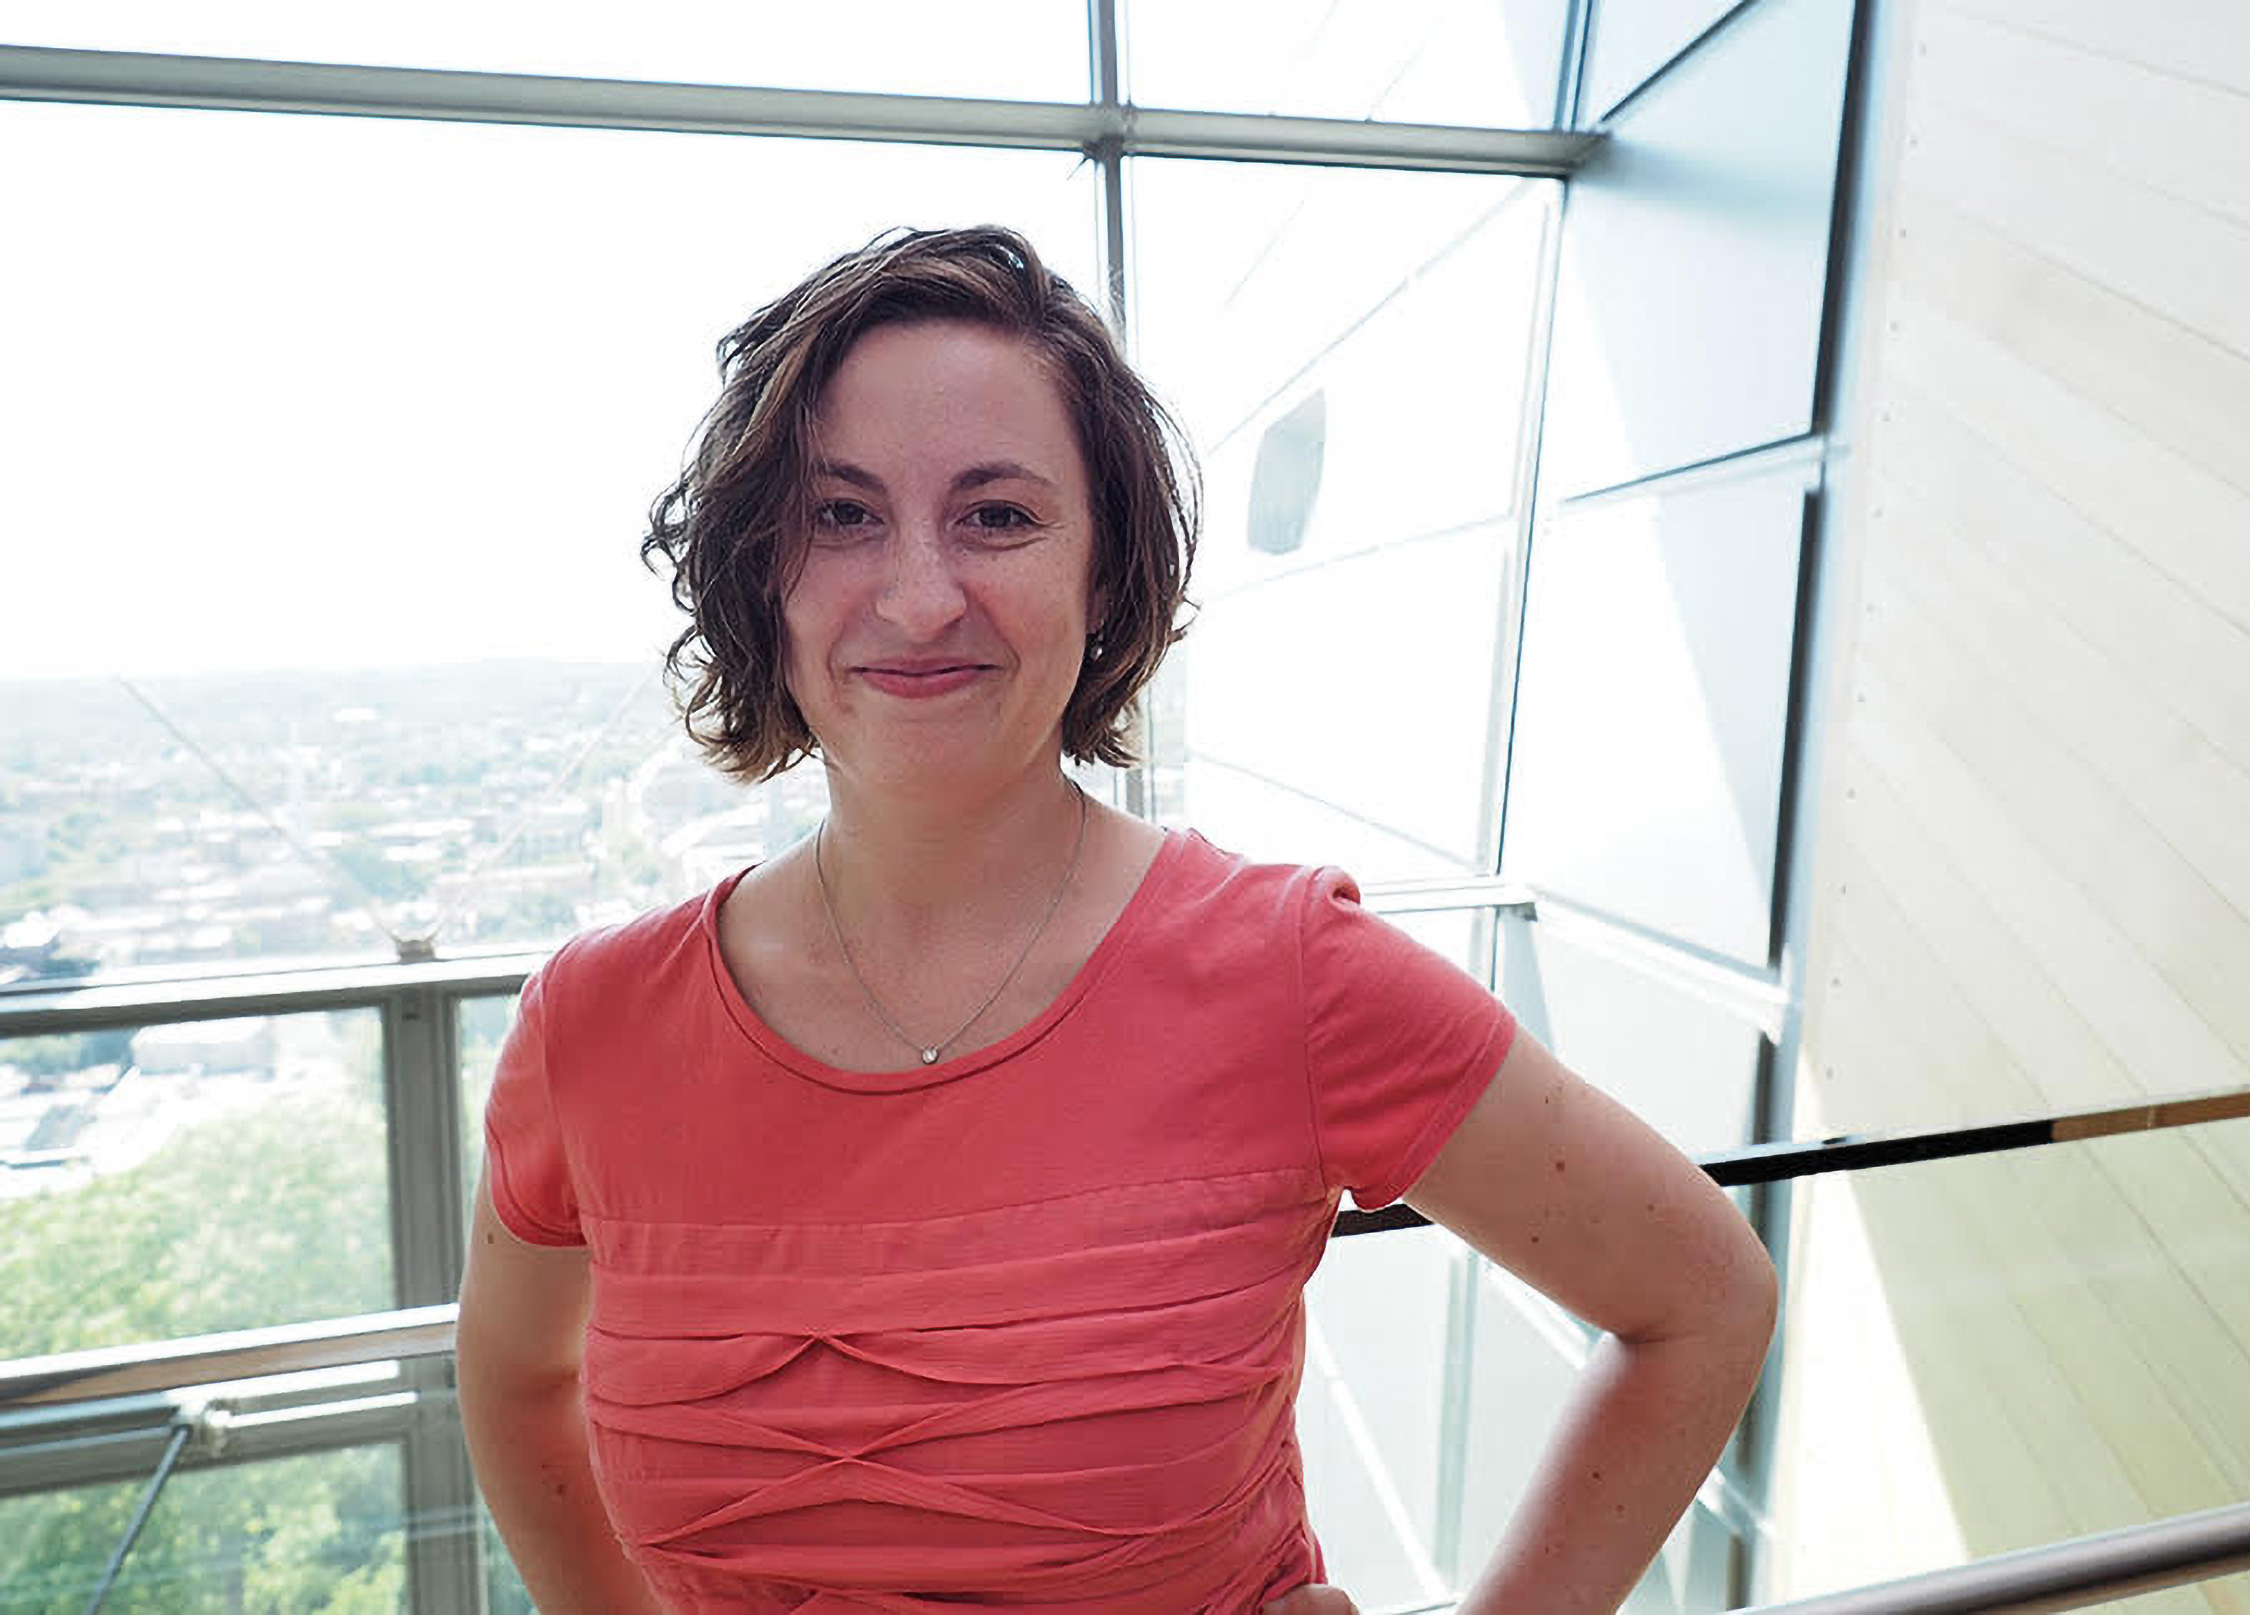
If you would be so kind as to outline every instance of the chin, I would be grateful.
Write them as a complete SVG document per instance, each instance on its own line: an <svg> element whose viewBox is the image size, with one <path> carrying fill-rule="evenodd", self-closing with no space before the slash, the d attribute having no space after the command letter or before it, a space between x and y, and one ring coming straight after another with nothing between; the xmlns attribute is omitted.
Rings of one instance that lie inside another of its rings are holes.
<svg viewBox="0 0 2250 1615"><path fill-rule="evenodd" d="M917 734L893 736L883 745L854 747L840 758L824 749L830 772L872 788L929 796L972 794L998 788L1030 772L1059 764L1059 742L1030 745L975 739L933 724Z"/></svg>

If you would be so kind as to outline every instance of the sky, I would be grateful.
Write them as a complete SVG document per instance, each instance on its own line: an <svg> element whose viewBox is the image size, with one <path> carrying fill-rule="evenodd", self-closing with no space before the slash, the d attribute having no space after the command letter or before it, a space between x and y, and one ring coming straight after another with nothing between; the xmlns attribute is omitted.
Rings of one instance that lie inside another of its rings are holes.
<svg viewBox="0 0 2250 1615"><path fill-rule="evenodd" d="M892 226L997 219L1019 226L1081 287L1097 284L1095 175L1072 154L0 101L0 140L15 247L0 265L0 678L399 665L529 656L644 661L676 631L676 613L636 553L645 518L715 390L714 343L724 331L818 263ZM518 0L305 6L300 0L12 0L0 13L0 39L23 44L1070 99L1084 95L1084 8L1074 0L985 0L973 14L908 0L750 7L772 26L745 30L742 5L673 0L631 8ZM1494 9L1464 0L1337 0L1310 30L1284 0L1211 9L1147 0L1129 13L1145 62L1197 65L1142 74L1167 99L1431 117L1462 110L1457 19ZM1170 165L1213 200L1185 224L1195 262L1263 259L1257 237L1288 229L1310 174L1251 166L1233 203L1209 178L1236 165ZM1296 283L1308 292L1394 274L1391 245L1327 237ZM1241 321L1193 272L1158 318L1186 356L1209 319ZM1358 175L1337 182L1404 196L1444 177ZM1257 64L1230 81L1211 62Z"/></svg>
<svg viewBox="0 0 2250 1615"><path fill-rule="evenodd" d="M1074 279L1093 265L1093 189L1070 156L335 118L272 115L0 103L0 147L68 154L55 162L11 166L11 213L24 221L0 303L0 441L9 445L0 503L8 589L0 597L0 676L397 664L530 655L633 660L671 636L672 609L636 554L649 502L671 478L716 385L713 346L723 332L818 263L898 222L1019 221Z"/></svg>

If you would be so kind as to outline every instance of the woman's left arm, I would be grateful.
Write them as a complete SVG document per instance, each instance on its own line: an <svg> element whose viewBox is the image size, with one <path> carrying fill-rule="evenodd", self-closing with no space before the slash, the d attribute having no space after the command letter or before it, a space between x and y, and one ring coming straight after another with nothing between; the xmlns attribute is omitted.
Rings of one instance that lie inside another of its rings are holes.
<svg viewBox="0 0 2250 1615"><path fill-rule="evenodd" d="M1406 1198L1410 1204L1605 1333L1494 1558L1459 1606L1459 1615L1613 1615L1653 1559L1723 1449L1755 1385L1774 1326L1777 1281L1767 1253L1727 1197L1704 1173L1629 1111L1572 1074L1520 1030L1496 1077Z"/></svg>

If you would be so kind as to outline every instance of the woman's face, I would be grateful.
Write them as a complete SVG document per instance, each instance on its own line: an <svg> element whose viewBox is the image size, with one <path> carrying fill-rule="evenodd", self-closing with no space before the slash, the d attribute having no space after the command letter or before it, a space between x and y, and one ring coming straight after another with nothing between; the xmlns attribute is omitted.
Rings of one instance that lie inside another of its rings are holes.
<svg viewBox="0 0 2250 1615"><path fill-rule="evenodd" d="M931 321L877 328L859 340L841 363L815 410L814 523L801 572L783 599L788 687L832 771L861 780L930 790L953 780L971 788L1056 763L1062 716L1084 664L1095 540L1085 464L1059 390L1038 355L1021 341L972 322Z"/></svg>

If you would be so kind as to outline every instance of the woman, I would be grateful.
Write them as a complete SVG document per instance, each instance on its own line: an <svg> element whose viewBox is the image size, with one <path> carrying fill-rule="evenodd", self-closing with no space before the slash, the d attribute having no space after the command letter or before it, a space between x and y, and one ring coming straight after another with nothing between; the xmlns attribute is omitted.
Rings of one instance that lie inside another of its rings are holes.
<svg viewBox="0 0 2250 1615"><path fill-rule="evenodd" d="M1256 865L1094 804L1061 771L1062 756L1123 761L1128 709L1174 634L1193 534L1164 419L1088 308L1004 230L896 235L829 265L727 338L722 395L644 550L668 557L692 625L672 649L691 729L725 768L754 780L817 753L832 805L818 834L684 906L569 943L530 981L496 1081L459 1332L460 1404L484 1495L542 1611L912 1611L963 1605L1097 1612L1348 1611L1307 1524L1291 1413L1303 1357L1302 1296L1343 1188L1366 1206L1404 1198L1609 1333L1536 1483L1465 1611L1612 1611L1661 1544L1741 1412L1772 1326L1772 1269L1723 1194L1636 1120L1561 1069L1478 984L1362 911L1338 873Z"/></svg>

